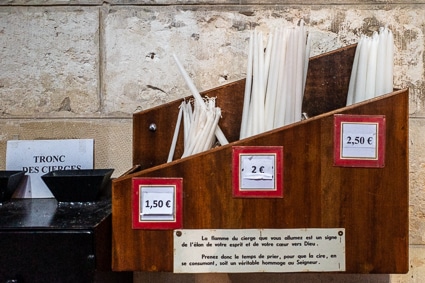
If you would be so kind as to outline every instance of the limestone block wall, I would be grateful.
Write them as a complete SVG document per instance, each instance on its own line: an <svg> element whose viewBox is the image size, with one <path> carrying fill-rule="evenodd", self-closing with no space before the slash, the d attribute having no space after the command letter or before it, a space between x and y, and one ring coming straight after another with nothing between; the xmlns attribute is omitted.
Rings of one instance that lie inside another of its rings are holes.
<svg viewBox="0 0 425 283"><path fill-rule="evenodd" d="M361 35L370 35L381 26L388 25L395 35L395 65L394 87L409 87L410 93L410 273L402 275L290 274L218 274L178 275L135 272L135 282L393 282L425 282L425 194L424 190L425 172L425 112L424 53L425 1L405 0L392 1L358 0L313 1L289 0L243 0L181 0L109 0L0 0L0 169L5 169L6 140L23 139L95 138L95 168L115 168L114 176L118 176L131 167L132 149L132 113L152 107L190 94L172 58L173 52L178 56L200 91L214 87L245 77L249 30L255 28L268 32L278 26L294 24L303 19L308 27L312 40L312 56L357 42Z"/></svg>

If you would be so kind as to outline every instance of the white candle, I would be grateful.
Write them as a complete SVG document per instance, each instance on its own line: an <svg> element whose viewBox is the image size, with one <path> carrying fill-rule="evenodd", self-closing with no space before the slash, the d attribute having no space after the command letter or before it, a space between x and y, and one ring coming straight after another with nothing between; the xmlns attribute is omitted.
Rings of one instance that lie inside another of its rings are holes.
<svg viewBox="0 0 425 283"><path fill-rule="evenodd" d="M356 103L365 100L366 82L367 66L368 56L368 52L370 44L370 42L369 38L365 37L364 36L361 40L363 41L361 45L358 68L357 69L357 73L354 97L354 103Z"/></svg>
<svg viewBox="0 0 425 283"><path fill-rule="evenodd" d="M258 112L258 107L259 107L258 103L259 81L259 42L258 44L259 38L259 34L257 31L254 35L254 44L253 67L253 83L251 97L251 102L249 120L249 128L250 126L249 135L250 136L257 134L258 126L257 116Z"/></svg>
<svg viewBox="0 0 425 283"><path fill-rule="evenodd" d="M351 74L350 78L346 105L350 105L354 103L355 88L357 77L357 73L359 62L359 61L361 46L361 45L365 42L361 39L357 45L355 54L353 62Z"/></svg>
<svg viewBox="0 0 425 283"><path fill-rule="evenodd" d="M375 92L375 96L382 95L384 92L384 82L386 59L386 41L387 33L386 33L384 28L382 26L379 31L379 39L377 56L376 69L376 75Z"/></svg>
<svg viewBox="0 0 425 283"><path fill-rule="evenodd" d="M195 99L194 104L193 113L191 114L188 113L188 116L191 115L190 122L191 123L188 123L187 137L184 149L184 152L186 152L190 146L191 142L193 136L195 136L196 128L196 124L198 120L199 112L200 111L199 107L196 107L196 105L197 101ZM188 111L192 109L187 108Z"/></svg>
<svg viewBox="0 0 425 283"><path fill-rule="evenodd" d="M244 99L242 116L240 134L240 139L246 138L247 136L248 119L251 97L252 76L253 60L253 33L251 30L250 34L249 43L248 58L246 76L245 88L244 95Z"/></svg>
<svg viewBox="0 0 425 283"><path fill-rule="evenodd" d="M183 109L184 105L184 101L183 101L179 108L180 108L179 111L177 120L175 128L171 145L169 153L167 160L167 162L171 162L174 155L176 144L181 122Z"/></svg>
<svg viewBox="0 0 425 283"><path fill-rule="evenodd" d="M257 79L258 78L257 73L258 64L257 51L257 32L258 31L254 30L253 35L252 57L252 83L250 93L250 101L248 113L247 122L246 137L252 136L253 135L254 127L254 118L253 113L255 112L254 110L256 90L258 84Z"/></svg>
<svg viewBox="0 0 425 283"><path fill-rule="evenodd" d="M391 30L387 29L387 37L386 44L387 48L386 53L386 58L385 63L386 61L384 84L384 93L388 93L393 91L393 80L394 58L394 39L393 34Z"/></svg>
<svg viewBox="0 0 425 283"><path fill-rule="evenodd" d="M192 107L190 103L191 102L188 102L183 104L183 119L184 125L183 123L184 131L184 143L187 144L188 142L190 126L192 122Z"/></svg>
<svg viewBox="0 0 425 283"><path fill-rule="evenodd" d="M303 71L305 56L305 46L306 42L304 25L302 20L301 26L295 29L295 38L296 42L294 42L294 46L296 46L295 50L297 55L295 59L295 64L294 66L296 71L294 72L295 76L294 101L293 123L301 120L301 114L303 94L303 89L304 89L303 85L304 69Z"/></svg>
<svg viewBox="0 0 425 283"><path fill-rule="evenodd" d="M259 62L258 69L259 67L258 82L258 88L257 99L256 103L258 104L256 118L257 123L256 124L256 134L264 133L265 127L265 114L264 110L265 96L265 83L264 79L265 75L265 60L264 53L263 36L260 32L258 40L258 56Z"/></svg>
<svg viewBox="0 0 425 283"><path fill-rule="evenodd" d="M375 31L372 38L370 41L369 53L367 65L366 89L365 94L365 99L370 99L374 97L375 97L376 80L377 62L377 57L379 40L378 35Z"/></svg>
<svg viewBox="0 0 425 283"><path fill-rule="evenodd" d="M303 89L302 91L304 95L305 89L305 88L307 76L309 62L311 47L311 36L309 35L307 35L307 39L305 55L304 67L303 84Z"/></svg>
<svg viewBox="0 0 425 283"><path fill-rule="evenodd" d="M286 101L288 78L288 74L287 70L288 64L288 48L287 44L289 36L289 29L286 28L281 31L281 42L279 49L281 50L280 59L280 65L278 78L277 93L277 102L275 106L275 112L274 116L275 116L274 128L277 128L283 126L285 122Z"/></svg>
<svg viewBox="0 0 425 283"><path fill-rule="evenodd" d="M263 78L264 86L266 86L270 75L270 69L272 53L273 39L274 41L273 35L271 32L268 37L268 43L267 41L266 51L264 57L264 76Z"/></svg>
<svg viewBox="0 0 425 283"><path fill-rule="evenodd" d="M273 129L274 118L274 114L276 101L276 93L278 78L278 74L280 61L279 57L281 53L279 49L280 35L280 31L275 29L271 53L271 58L273 58L270 63L270 69L267 84L265 103L265 131Z"/></svg>
<svg viewBox="0 0 425 283"><path fill-rule="evenodd" d="M289 50L287 58L288 58L288 63L287 67L286 72L288 76L288 87L286 93L285 121L284 125L291 124L294 120L294 106L295 102L294 98L295 94L295 82L296 78L294 68L296 65L296 53L297 43L295 34L294 29L291 29L290 36L288 39L288 46Z"/></svg>

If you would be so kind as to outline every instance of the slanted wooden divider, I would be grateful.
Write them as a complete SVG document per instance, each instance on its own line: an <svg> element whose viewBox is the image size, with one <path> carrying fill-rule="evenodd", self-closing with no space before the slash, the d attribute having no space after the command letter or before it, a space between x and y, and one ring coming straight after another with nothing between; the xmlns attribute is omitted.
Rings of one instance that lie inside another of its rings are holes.
<svg viewBox="0 0 425 283"><path fill-rule="evenodd" d="M133 115L133 162L142 170L114 180L112 197L113 245L112 269L116 271L173 271L173 230L132 230L132 177L183 177L183 229L233 229L264 228L280 229L297 228L345 228L347 273L404 273L408 271L408 90L400 90L354 105L345 107L352 62L356 46L350 46L312 58L310 62L302 110L309 115L309 119L238 141L245 80L238 81L201 93L213 97L217 97L217 103L222 109L221 127L230 143L180 160L183 151L182 132L176 149L174 162L166 163L181 99ZM386 115L386 143L385 168L351 168L334 166L334 114ZM284 146L284 197L279 199L240 199L232 197L232 146ZM153 132L148 129L153 122L158 129Z"/></svg>

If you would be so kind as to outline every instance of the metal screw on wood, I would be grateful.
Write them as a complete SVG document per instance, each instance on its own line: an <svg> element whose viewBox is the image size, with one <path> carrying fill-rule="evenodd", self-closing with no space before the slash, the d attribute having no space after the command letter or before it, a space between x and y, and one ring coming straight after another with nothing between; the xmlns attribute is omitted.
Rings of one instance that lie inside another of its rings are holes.
<svg viewBox="0 0 425 283"><path fill-rule="evenodd" d="M157 130L157 125L155 123L151 123L149 126L149 131L154 132Z"/></svg>

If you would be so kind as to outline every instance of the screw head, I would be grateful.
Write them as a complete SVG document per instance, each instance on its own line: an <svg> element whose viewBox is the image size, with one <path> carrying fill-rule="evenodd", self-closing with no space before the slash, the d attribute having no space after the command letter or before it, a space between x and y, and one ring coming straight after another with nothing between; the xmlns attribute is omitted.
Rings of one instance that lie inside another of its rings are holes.
<svg viewBox="0 0 425 283"><path fill-rule="evenodd" d="M151 123L149 126L149 131L154 132L157 130L157 125L155 123Z"/></svg>

